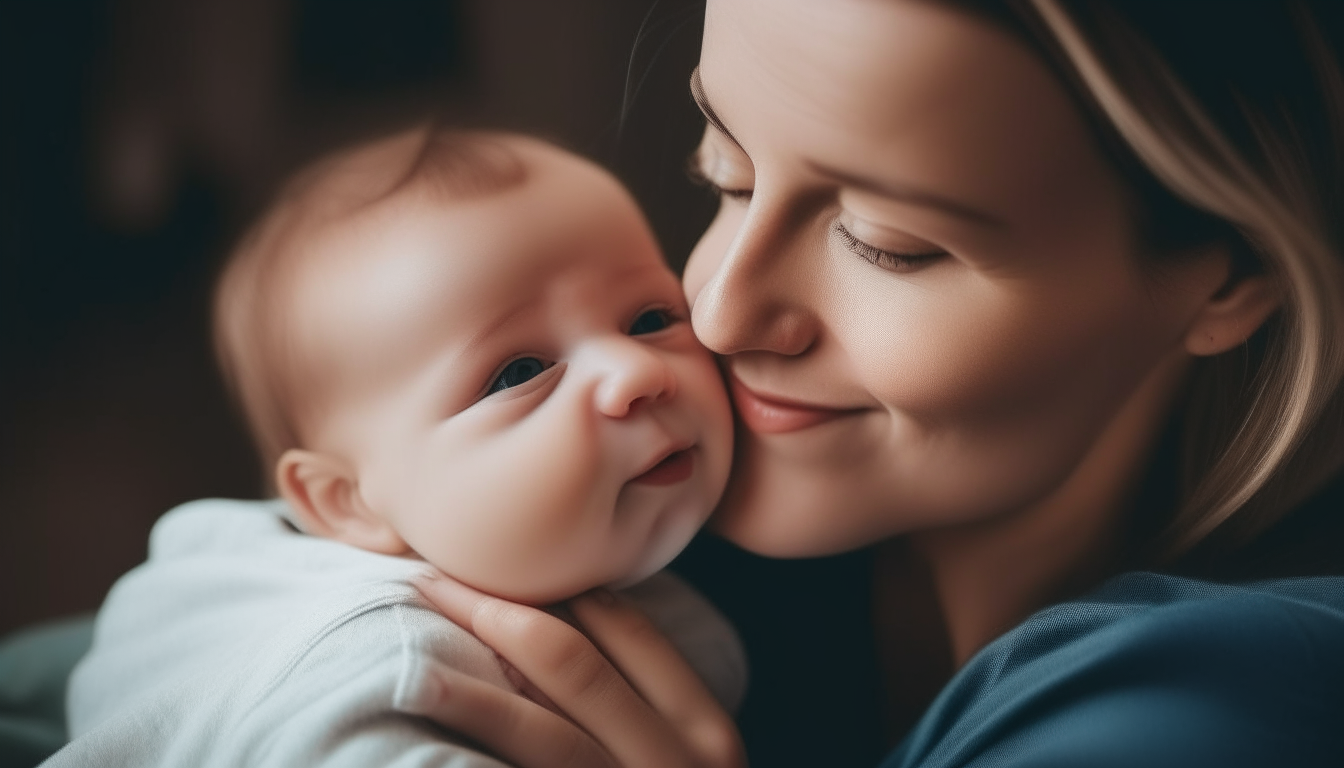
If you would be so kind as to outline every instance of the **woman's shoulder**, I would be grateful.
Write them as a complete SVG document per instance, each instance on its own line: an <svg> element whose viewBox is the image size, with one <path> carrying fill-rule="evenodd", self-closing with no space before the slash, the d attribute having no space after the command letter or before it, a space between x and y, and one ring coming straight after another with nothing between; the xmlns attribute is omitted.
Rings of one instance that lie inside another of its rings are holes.
<svg viewBox="0 0 1344 768"><path fill-rule="evenodd" d="M1229 585L1148 573L1122 575L1084 598L1046 608L983 650L953 679L912 734L888 760L887 766L995 765L1186 766L1332 765L1344 751L1337 724L1344 721L1344 618L1344 577L1318 577Z"/></svg>
<svg viewBox="0 0 1344 768"><path fill-rule="evenodd" d="M1271 580L1242 584L1226 584L1154 573L1134 572L1120 575L1084 597L1046 608L985 649L986 661L1000 657L1009 670L1017 663L1029 662L1037 650L1092 659L1102 650L1129 655L1147 647L1165 652L1178 652L1194 646L1235 651L1297 644L1320 638L1305 629L1310 626L1326 632L1344 632L1344 576L1322 576Z"/></svg>

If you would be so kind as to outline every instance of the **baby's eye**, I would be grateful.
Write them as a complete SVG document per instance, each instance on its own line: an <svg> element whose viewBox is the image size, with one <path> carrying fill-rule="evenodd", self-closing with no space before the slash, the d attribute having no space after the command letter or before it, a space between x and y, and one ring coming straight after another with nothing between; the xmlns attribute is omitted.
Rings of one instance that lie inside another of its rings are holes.
<svg viewBox="0 0 1344 768"><path fill-rule="evenodd" d="M672 324L672 318L666 310L649 310L639 315L632 324L629 330L629 335L634 336L656 332L664 329Z"/></svg>
<svg viewBox="0 0 1344 768"><path fill-rule="evenodd" d="M538 358L532 357L522 357L509 362L500 372L488 388L487 395L502 391L524 383L536 377L549 368L550 366Z"/></svg>

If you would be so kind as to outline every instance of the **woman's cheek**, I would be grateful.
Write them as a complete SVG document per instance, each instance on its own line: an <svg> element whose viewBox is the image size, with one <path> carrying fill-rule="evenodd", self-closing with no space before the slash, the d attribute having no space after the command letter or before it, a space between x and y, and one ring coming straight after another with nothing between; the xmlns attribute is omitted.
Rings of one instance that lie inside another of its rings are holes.
<svg viewBox="0 0 1344 768"><path fill-rule="evenodd" d="M915 273L909 276L888 275L882 290L872 290L873 276L866 274L869 290L851 290L843 303L848 320L831 323L833 329L845 336L846 357L871 396L890 408L911 414L935 417L966 409L972 411L1005 394L1022 375L1017 363L1024 340L1019 337L1020 322L998 296L977 288L954 267L948 267L943 275Z"/></svg>

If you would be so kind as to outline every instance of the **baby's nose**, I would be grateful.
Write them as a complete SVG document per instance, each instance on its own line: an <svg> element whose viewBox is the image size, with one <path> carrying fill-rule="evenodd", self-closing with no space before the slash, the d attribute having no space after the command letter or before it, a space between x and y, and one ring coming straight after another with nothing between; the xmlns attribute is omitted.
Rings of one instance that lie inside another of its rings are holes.
<svg viewBox="0 0 1344 768"><path fill-rule="evenodd" d="M642 403L651 403L671 398L676 394L677 382L673 371L660 353L637 340L626 337L602 344L598 352L603 373L595 392L596 408L604 415L614 418L622 418L630 414Z"/></svg>

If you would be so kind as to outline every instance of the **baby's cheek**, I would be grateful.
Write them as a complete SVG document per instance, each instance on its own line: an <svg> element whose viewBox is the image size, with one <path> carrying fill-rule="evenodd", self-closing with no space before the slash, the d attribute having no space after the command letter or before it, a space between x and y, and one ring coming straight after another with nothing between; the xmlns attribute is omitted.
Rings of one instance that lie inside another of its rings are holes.
<svg viewBox="0 0 1344 768"><path fill-rule="evenodd" d="M712 366L702 377L697 405L698 415L701 422L704 479L715 503L723 490L731 469L734 434L734 429L731 405L717 368Z"/></svg>
<svg viewBox="0 0 1344 768"><path fill-rule="evenodd" d="M595 496L601 491L601 465L595 459L582 425L560 419L519 425L461 457L439 476L433 496L444 502L436 505L437 521L423 529L423 548L412 546L437 567L484 590L521 599L543 590L574 564L595 524L590 518Z"/></svg>

